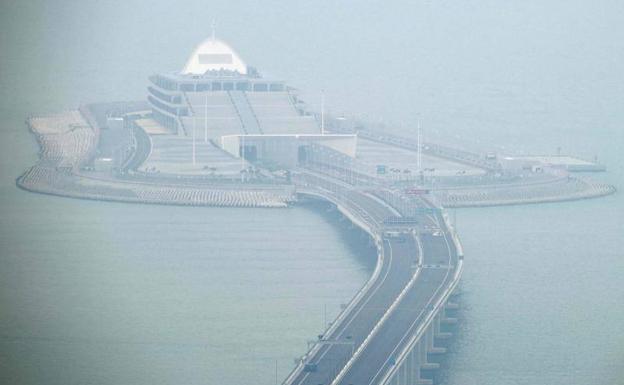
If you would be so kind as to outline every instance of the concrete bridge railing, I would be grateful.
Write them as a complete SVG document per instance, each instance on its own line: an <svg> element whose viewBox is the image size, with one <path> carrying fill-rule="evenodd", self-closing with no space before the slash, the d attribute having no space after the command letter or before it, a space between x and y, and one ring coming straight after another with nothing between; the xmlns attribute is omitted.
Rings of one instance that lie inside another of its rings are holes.
<svg viewBox="0 0 624 385"><path fill-rule="evenodd" d="M457 255L458 262L455 266L451 280L444 288L440 296L436 295L437 301L429 309L419 327L409 338L403 347L399 344L399 353L396 357L396 363L384 374L380 383L396 385L424 383L430 383L430 381L421 377L421 370L436 369L438 365L427 361L428 354L441 353L446 350L436 347L434 343L436 338L449 338L451 333L442 332L442 324L456 321L446 315L445 309L456 306L448 302L459 281L463 268L463 253L461 244L446 214L436 214L442 231L450 237ZM313 179L307 180L304 174L297 184L297 193L322 199L333 203L341 213L373 238L378 250L378 261L373 275L359 291L331 325L324 335L331 335L341 322L348 315L378 278L384 259L384 249L382 243L383 223L359 206L356 200L349 199L350 187L341 183L314 175L306 175ZM375 337L384 320L393 312L407 291L411 289L418 277L417 272L401 292L350 358L331 383L338 384L344 374L366 346L368 341ZM322 346L316 343L302 358L297 366L282 384L290 384L303 371L307 357L313 357Z"/></svg>
<svg viewBox="0 0 624 385"><path fill-rule="evenodd" d="M384 262L385 257L382 245L382 239L379 224L372 220L361 207L352 202L347 202L341 199L340 195L325 188L304 185L297 188L297 194L314 197L334 204L339 211L355 225L359 227L364 231L369 234L374 241L378 252L378 256L375 268L370 278L358 291L324 333L324 335L331 335L344 319L364 296L369 289L377 280ZM304 354L295 368L282 383L282 385L291 384L294 378L302 371L308 357L312 356L321 348L321 344L314 344L310 350Z"/></svg>
<svg viewBox="0 0 624 385"><path fill-rule="evenodd" d="M444 339L451 337L450 333L441 331L441 323L456 323L455 319L446 316L446 309L456 308L457 305L448 301L459 283L463 270L463 249L456 232L445 213L441 217L445 228L450 235L458 256L458 261L451 284L444 290L443 294L427 315L426 319L411 337L396 359L396 363L393 367L383 378L380 384L389 385L432 384L431 380L422 377L422 370L428 370L437 369L439 365L428 361L428 354L437 354L445 352L445 348L439 348L435 346L436 338Z"/></svg>

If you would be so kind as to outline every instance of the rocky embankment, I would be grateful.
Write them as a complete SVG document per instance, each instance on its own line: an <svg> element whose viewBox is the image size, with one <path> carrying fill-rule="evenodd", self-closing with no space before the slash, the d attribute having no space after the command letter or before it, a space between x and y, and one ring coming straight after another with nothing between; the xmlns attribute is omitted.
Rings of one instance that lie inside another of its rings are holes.
<svg viewBox="0 0 624 385"><path fill-rule="evenodd" d="M183 184L134 181L128 178L118 179L111 177L109 173L100 173L93 171L88 171L84 168L92 162L97 150L99 128L89 124L79 111L68 111L44 117L32 117L26 121L40 148L38 162L17 179L17 185L27 191L77 198L127 202L182 205L242 207L287 207L294 199L294 192L292 186L280 185L262 185L208 184Z"/></svg>

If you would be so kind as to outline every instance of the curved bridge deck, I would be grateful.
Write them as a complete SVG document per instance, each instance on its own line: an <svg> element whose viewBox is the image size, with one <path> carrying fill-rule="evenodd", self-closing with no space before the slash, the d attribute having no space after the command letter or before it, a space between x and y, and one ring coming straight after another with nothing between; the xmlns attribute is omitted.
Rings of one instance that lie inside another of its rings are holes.
<svg viewBox="0 0 624 385"><path fill-rule="evenodd" d="M316 174L304 173L297 180L299 193L316 196L334 203L340 211L370 234L377 244L379 257L376 268L370 279L325 333L321 336L284 383L289 385L350 384L356 385L398 383L400 370L404 379L410 378L409 383L429 382L420 378L420 369L427 366L427 354L435 352L434 339L440 328L434 323L442 320L445 305L460 278L462 265L461 248L452 230L439 210L431 210L431 214L423 214L416 223L396 221L389 223L388 218L400 218L402 213L370 191L364 192L331 178ZM413 365L414 357L406 358L425 342L429 345L419 357L418 368ZM425 208L432 208L424 199L420 204ZM431 334L431 341L427 341L427 333Z"/></svg>

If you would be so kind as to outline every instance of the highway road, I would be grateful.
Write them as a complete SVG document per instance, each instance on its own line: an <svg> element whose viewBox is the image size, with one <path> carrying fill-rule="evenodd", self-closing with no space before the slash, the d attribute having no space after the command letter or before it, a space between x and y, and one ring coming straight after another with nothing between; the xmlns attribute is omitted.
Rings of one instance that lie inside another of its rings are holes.
<svg viewBox="0 0 624 385"><path fill-rule="evenodd" d="M284 382L289 385L350 384L356 385L378 384L392 367L397 357L413 335L423 328L435 305L446 293L453 280L458 256L450 235L445 229L441 214L422 215L422 222L429 228L437 228L441 230L418 234L414 224L403 226L401 235L388 233L383 225L386 218L400 216L399 212L378 198L317 175L308 176L306 186L315 185L318 193L356 215L362 216L382 237L380 243L378 273L366 291L338 319L327 335L321 336L315 347L303 359L303 363ZM392 230L398 230L393 224Z"/></svg>
<svg viewBox="0 0 624 385"><path fill-rule="evenodd" d="M422 264L416 272L413 283L382 325L375 336L348 369L343 374L338 383L347 385L352 384L364 385L371 384L378 384L395 363L398 356L414 334L422 327L429 313L445 293L445 289L451 286L458 260L456 251L448 233L440 232L439 235L426 234L421 236L421 242L423 249Z"/></svg>
<svg viewBox="0 0 624 385"><path fill-rule="evenodd" d="M408 237L404 239L395 239L391 238L383 240L381 267L376 280L354 306L339 323L331 334L322 337L327 343L320 343L320 348L312 355L306 358L306 362L318 365L315 372L300 372L289 384L311 385L328 384L339 372L351 357L354 350L358 348L393 301L409 281L419 260L419 248L416 243L416 237ZM392 211L370 198L363 195L355 199L359 204L376 206L372 216L378 218L395 215Z"/></svg>

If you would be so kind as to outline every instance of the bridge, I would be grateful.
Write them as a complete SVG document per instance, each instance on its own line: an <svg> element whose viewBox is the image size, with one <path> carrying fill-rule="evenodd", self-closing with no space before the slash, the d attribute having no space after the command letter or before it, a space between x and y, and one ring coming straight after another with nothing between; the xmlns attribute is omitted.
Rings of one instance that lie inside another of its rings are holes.
<svg viewBox="0 0 624 385"><path fill-rule="evenodd" d="M450 337L444 325L457 321L449 315L457 305L450 300L462 274L463 252L457 237L445 213L424 196L404 197L381 186L357 187L333 176L306 170L294 174L293 178L299 195L319 198L331 202L344 215L370 235L378 248L378 261L371 277L323 334L310 344L310 349L301 358L295 368L284 381L282 385L308 385L431 384L432 380L423 376L424 372L436 369L439 365L431 360L432 355L444 353L446 348L436 346L438 341Z"/></svg>
<svg viewBox="0 0 624 385"><path fill-rule="evenodd" d="M378 249L378 260L373 274L329 327L313 341L294 369L284 381L284 385L314 385L421 384L432 383L426 372L438 367L432 356L445 351L438 343L449 335L445 324L454 322L451 308L457 306L449 301L460 279L463 263L462 250L454 230L441 208L430 199L428 190L377 178L362 172L352 158L329 148L313 144L304 147L306 156L300 159L300 166L285 174L283 179L294 183L256 186L252 183L223 184L222 180L207 178L202 175L160 174L154 183L148 173L102 178L100 174L86 174L82 167L93 152L99 130L92 130L76 112L43 120L33 119L29 123L42 139L41 161L17 181L20 186L34 191L93 199L204 205L283 207L290 201L293 189L300 195L319 198L330 202L357 226L369 234ZM133 144L144 147L152 141L149 137L137 137ZM145 155L138 155L137 161L130 157L124 160L128 164L141 164Z"/></svg>

